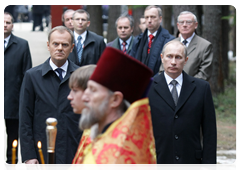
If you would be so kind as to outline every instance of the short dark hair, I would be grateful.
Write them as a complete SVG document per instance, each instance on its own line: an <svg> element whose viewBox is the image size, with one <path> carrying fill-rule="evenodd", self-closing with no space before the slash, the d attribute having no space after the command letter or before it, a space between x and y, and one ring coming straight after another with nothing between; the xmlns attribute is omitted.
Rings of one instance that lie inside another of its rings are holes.
<svg viewBox="0 0 240 170"><path fill-rule="evenodd" d="M50 43L50 39L51 35L54 31L58 31L62 32L67 31L71 36L71 44L74 44L74 36L72 31L68 28L64 26L58 26L54 27L49 33L48 36L48 40Z"/></svg>
<svg viewBox="0 0 240 170"><path fill-rule="evenodd" d="M73 14L73 19L76 13L86 13L87 15L87 20L90 21L90 15L87 11L83 9L78 9L80 10L76 10Z"/></svg>
<svg viewBox="0 0 240 170"><path fill-rule="evenodd" d="M14 19L11 13L7 12L4 12L4 15L10 15L11 19L11 22L14 23Z"/></svg>

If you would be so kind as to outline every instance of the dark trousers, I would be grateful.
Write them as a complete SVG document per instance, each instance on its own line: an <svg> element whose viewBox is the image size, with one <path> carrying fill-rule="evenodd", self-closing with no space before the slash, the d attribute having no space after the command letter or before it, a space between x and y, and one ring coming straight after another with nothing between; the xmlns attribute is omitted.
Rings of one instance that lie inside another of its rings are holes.
<svg viewBox="0 0 240 170"><path fill-rule="evenodd" d="M19 119L5 119L5 123L7 136L7 151L6 156L7 154L7 159L6 163L7 163L11 164L12 162L12 144L15 139L18 140L19 132L18 133L19 127ZM16 164L18 161L18 147L16 147ZM19 144L19 141L18 142Z"/></svg>
<svg viewBox="0 0 240 170"><path fill-rule="evenodd" d="M33 27L32 31L35 31L35 27L40 26L40 31L43 31L43 26L42 19L43 15L41 14L33 14Z"/></svg>

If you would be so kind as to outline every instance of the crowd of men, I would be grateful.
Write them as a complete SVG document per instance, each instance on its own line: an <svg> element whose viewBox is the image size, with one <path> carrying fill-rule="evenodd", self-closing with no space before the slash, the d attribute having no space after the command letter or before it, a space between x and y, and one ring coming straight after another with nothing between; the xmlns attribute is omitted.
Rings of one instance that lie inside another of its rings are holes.
<svg viewBox="0 0 240 170"><path fill-rule="evenodd" d="M148 163L171 164L216 164L216 117L210 87L207 81L211 76L212 54L212 44L195 33L198 23L196 16L188 11L181 12L177 19L177 24L180 35L177 39L161 26L162 14L160 7L152 5L146 8L141 18L139 27L143 32L134 38L133 33L134 20L129 14L120 15L115 24L118 37L111 42L105 44L103 37L88 30L90 23L90 15L86 10L80 9L75 11L70 9L65 11L62 16L63 26L58 26L49 31L47 46L50 56L45 62L33 68L28 42L12 34L13 24L13 18L10 13L4 12L4 116L8 138L7 163L11 163L11 145L13 140L20 137L22 161L27 164L41 164L37 144L41 140L45 162L47 162L47 148L45 120L50 117L58 119L55 153L55 164L84 163Z"/></svg>

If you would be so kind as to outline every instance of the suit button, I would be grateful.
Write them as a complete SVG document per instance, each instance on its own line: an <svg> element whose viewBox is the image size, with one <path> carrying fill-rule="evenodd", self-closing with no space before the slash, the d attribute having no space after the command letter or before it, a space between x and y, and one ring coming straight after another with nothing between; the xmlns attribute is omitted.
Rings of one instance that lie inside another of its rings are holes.
<svg viewBox="0 0 240 170"><path fill-rule="evenodd" d="M178 136L176 134L175 137L176 141L178 138Z"/></svg>
<svg viewBox="0 0 240 170"><path fill-rule="evenodd" d="M179 157L177 156L174 157L176 158L174 159L179 160Z"/></svg>
<svg viewBox="0 0 240 170"><path fill-rule="evenodd" d="M179 118L178 117L178 115L175 115L175 119Z"/></svg>

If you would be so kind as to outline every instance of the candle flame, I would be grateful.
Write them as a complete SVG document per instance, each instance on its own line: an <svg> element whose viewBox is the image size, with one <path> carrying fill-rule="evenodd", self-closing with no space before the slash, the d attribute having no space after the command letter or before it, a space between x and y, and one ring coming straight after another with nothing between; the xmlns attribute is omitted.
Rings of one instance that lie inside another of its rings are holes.
<svg viewBox="0 0 240 170"><path fill-rule="evenodd" d="M14 140L12 145L15 149L17 146L17 142L18 144L17 140Z"/></svg>
<svg viewBox="0 0 240 170"><path fill-rule="evenodd" d="M41 143L42 142L38 141L38 148L41 149Z"/></svg>

